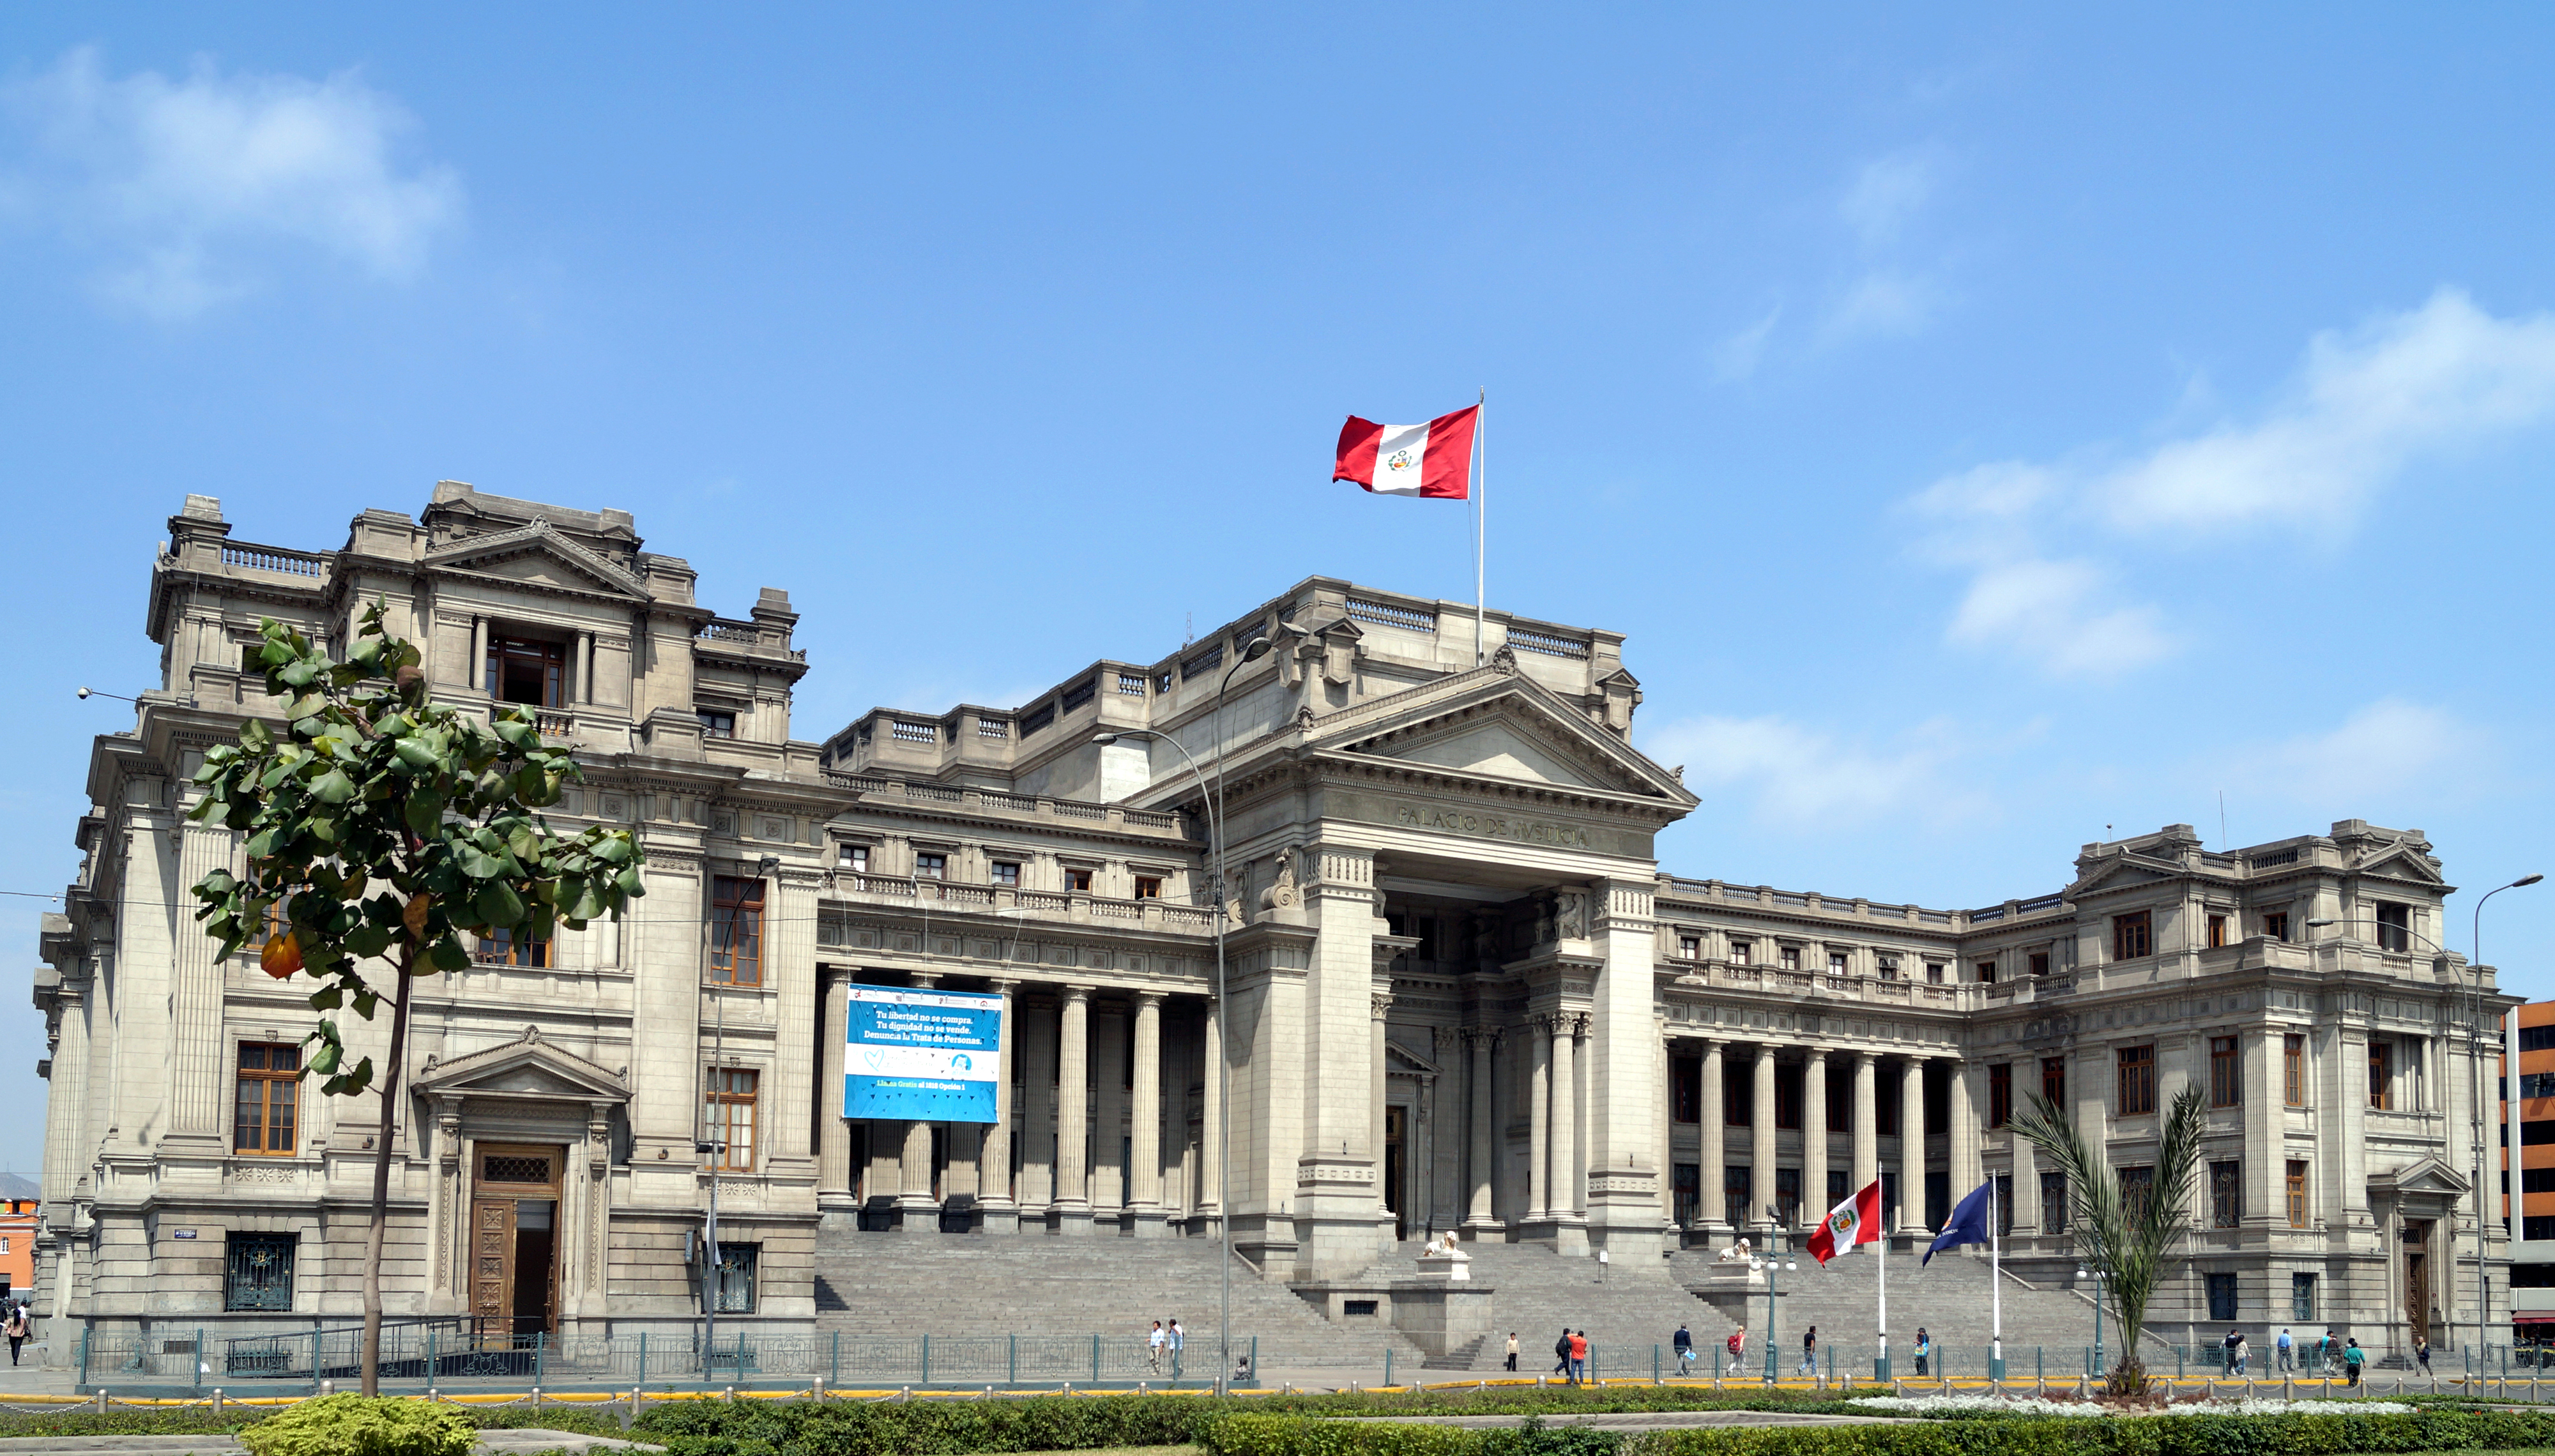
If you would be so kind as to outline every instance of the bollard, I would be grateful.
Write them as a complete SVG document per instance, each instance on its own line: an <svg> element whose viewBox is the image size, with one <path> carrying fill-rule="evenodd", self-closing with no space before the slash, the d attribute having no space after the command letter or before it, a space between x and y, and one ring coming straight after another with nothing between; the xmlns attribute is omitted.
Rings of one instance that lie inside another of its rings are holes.
<svg viewBox="0 0 2555 1456"><path fill-rule="evenodd" d="M531 1404L537 1410L542 1402L542 1391L540 1385L536 1385L531 1388Z"/></svg>
<svg viewBox="0 0 2555 1456"><path fill-rule="evenodd" d="M95 1395L95 1405L96 1413L102 1416L106 1413L108 1398L107 1389L100 1387Z"/></svg>
<svg viewBox="0 0 2555 1456"><path fill-rule="evenodd" d="M220 1419L224 1404L224 1394L222 1388L215 1388L213 1395L213 1410L216 1420Z"/></svg>
<svg viewBox="0 0 2555 1456"><path fill-rule="evenodd" d="M731 1386L724 1389L722 1399L728 1403L735 1403L735 1388Z"/></svg>

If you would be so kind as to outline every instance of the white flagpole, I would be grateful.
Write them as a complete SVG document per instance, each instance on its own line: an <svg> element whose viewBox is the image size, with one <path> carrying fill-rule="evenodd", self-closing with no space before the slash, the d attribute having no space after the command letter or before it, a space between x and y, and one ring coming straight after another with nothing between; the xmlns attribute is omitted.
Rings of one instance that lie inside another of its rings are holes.
<svg viewBox="0 0 2555 1456"><path fill-rule="evenodd" d="M1472 494L1475 500L1476 587L1476 667L1485 664L1485 609L1486 489L1484 475L1486 467L1486 440L1482 426L1486 413L1486 387L1481 387L1477 401L1477 415L1474 434L1477 459L1474 474Z"/></svg>
<svg viewBox="0 0 2555 1456"><path fill-rule="evenodd" d="M1888 1362L1886 1280L1886 1252L1889 1239L1886 1210L1883 1221L1883 1233L1876 1245L1878 1304L1877 1314L1880 1366L1886 1370Z"/></svg>
<svg viewBox="0 0 2555 1456"><path fill-rule="evenodd" d="M2001 1378L2003 1373L2001 1310L2001 1218L1995 1175L1991 1174L1989 1180L1990 1202L1990 1225L1992 1260L1992 1373Z"/></svg>

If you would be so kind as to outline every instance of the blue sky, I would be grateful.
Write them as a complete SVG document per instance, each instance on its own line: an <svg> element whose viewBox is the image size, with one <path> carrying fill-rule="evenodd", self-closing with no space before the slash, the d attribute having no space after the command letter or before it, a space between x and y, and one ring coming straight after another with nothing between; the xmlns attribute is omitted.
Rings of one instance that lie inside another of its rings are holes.
<svg viewBox="0 0 2555 1456"><path fill-rule="evenodd" d="M2183 820L2242 846L2357 817L2428 830L2461 886L2550 869L2545 548L2555 403L2552 21L2523 7L2151 9L2116 17L1971 9L1291 10L1280 16L1118 3L1088 8L440 8L419 20L337 7L16 9L0 20L0 450L17 549L3 587L22 632L20 771L0 787L0 890L51 892L71 873L88 736L130 720L74 686L133 692L156 671L141 626L151 548L187 491L220 496L241 540L329 548L361 507L419 508L435 479L638 517L652 547L690 558L710 604L740 614L763 584L791 590L811 660L796 726L818 739L870 704L1013 703L1099 655L1148 661L1310 572L1468 598L1466 513L1324 481L1340 417L1421 420L1489 391L1490 599L1504 609L1619 630L1647 694L1635 733L1705 797L1661 849L1675 872L1960 908L2057 889L2082 842ZM2494 901L2486 951L2529 995L2555 994L2555 887ZM0 1021L0 1087L37 1106L41 1026L27 1010ZM40 900L6 899L0 930L32 965ZM40 1129L0 1126L0 1163L33 1169Z"/></svg>

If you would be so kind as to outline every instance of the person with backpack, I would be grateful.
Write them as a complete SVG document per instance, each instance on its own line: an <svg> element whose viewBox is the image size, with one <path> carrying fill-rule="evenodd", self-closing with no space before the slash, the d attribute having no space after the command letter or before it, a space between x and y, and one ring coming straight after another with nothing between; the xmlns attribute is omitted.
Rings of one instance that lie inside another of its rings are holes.
<svg viewBox="0 0 2555 1456"><path fill-rule="evenodd" d="M1571 1332L1566 1326L1558 1337L1554 1348L1557 1359L1553 1372L1567 1378L1570 1371L1571 1349Z"/></svg>
<svg viewBox="0 0 2555 1456"><path fill-rule="evenodd" d="M1929 1373L1929 1358L1933 1350L1928 1333L1924 1326L1919 1326L1915 1335L1914 1351L1915 1359L1915 1372L1918 1377L1926 1377Z"/></svg>
<svg viewBox="0 0 2555 1456"><path fill-rule="evenodd" d="M1726 1341L1727 1352L1731 1363L1731 1370L1733 1374L1744 1373L1746 1362L1746 1328L1744 1324L1736 1328Z"/></svg>
<svg viewBox="0 0 2555 1456"><path fill-rule="evenodd" d="M2421 1372L2427 1376L2432 1374L2431 1363L2431 1352L2426 1333L2417 1333L2415 1337L2414 1352L2417 1365Z"/></svg>
<svg viewBox="0 0 2555 1456"><path fill-rule="evenodd" d="M12 1367L19 1365L21 1349L30 1332L29 1305L25 1302L14 1302L9 1305L5 1321L0 1323L0 1333L5 1333L8 1339Z"/></svg>

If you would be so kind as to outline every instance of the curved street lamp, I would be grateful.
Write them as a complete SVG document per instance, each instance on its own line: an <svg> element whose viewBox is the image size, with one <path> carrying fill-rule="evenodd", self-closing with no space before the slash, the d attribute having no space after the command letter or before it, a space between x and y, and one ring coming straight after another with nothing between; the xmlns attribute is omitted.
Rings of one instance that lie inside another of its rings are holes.
<svg viewBox="0 0 2555 1456"><path fill-rule="evenodd" d="M1274 645L1267 636L1252 638L1219 681L1211 727L1215 757L1215 777L1210 794L1205 771L1177 739L1151 729L1131 728L1095 733L1092 743L1106 747L1126 738L1149 738L1168 743L1179 753L1197 779L1206 809L1212 878L1215 960L1215 1017L1218 1035L1218 1224L1222 1249L1218 1387L1234 1373L1231 1330L1232 1197L1229 1174L1231 1136L1230 1043L1228 1037L1225 941L1228 886L1223 825L1224 766L1221 720L1229 680L1240 667L1267 655Z"/></svg>

